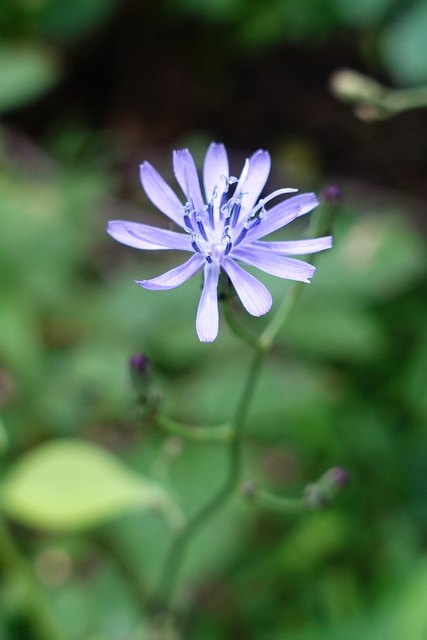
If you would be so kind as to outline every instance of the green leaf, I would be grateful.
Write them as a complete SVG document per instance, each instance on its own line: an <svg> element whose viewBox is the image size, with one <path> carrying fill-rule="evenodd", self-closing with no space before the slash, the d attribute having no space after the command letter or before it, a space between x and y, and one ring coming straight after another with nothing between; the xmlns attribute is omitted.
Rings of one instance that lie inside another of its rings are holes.
<svg viewBox="0 0 427 640"><path fill-rule="evenodd" d="M0 49L0 113L20 106L40 96L54 84L59 76L59 67L52 54L36 46L2 45Z"/></svg>
<svg viewBox="0 0 427 640"><path fill-rule="evenodd" d="M144 509L164 509L168 502L167 497L161 487L154 482L136 475L111 454L92 444L82 441L64 439L43 444L19 460L12 469L3 486L0 495L0 504L7 514L23 524L46 530L61 531L71 531L101 524L126 512Z"/></svg>

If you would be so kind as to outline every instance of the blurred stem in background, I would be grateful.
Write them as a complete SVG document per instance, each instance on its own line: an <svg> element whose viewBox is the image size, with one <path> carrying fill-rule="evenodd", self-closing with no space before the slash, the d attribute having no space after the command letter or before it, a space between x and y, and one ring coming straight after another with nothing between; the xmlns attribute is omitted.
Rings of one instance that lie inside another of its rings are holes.
<svg viewBox="0 0 427 640"><path fill-rule="evenodd" d="M427 108L427 86L401 89L392 89L381 84L370 77L349 69L342 69L334 73L330 79L330 88L332 93L341 100L354 105L354 113L363 121L373 121L392 117L401 112L417 108Z"/></svg>
<svg viewBox="0 0 427 640"><path fill-rule="evenodd" d="M278 333L294 309L299 299L305 283L294 282L291 289L263 333L257 338L253 337L235 321L229 307L226 316L232 331L254 349L252 360L234 416L230 424L232 436L230 440L228 471L224 484L208 503L176 534L165 563L157 591L153 600L153 611L167 612L170 608L175 586L188 546L198 531L226 502L240 485L241 477L242 453L244 429L251 404L261 372L265 356L271 349ZM325 201L313 217L308 232L308 237L315 237L325 234L329 234L333 217L339 197L339 191L335 189L332 196L325 190ZM295 503L291 500L290 509L295 512ZM229 298L223 301L227 309Z"/></svg>

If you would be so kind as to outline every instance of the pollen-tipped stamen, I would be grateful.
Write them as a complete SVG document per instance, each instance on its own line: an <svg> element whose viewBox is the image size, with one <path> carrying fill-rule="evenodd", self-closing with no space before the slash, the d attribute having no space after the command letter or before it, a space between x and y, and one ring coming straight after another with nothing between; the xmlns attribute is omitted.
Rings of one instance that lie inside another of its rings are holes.
<svg viewBox="0 0 427 640"><path fill-rule="evenodd" d="M187 232L193 232L195 231L188 213L185 213L183 217L184 219L184 227Z"/></svg>
<svg viewBox="0 0 427 640"><path fill-rule="evenodd" d="M253 229L260 224L265 215L260 215L254 219L248 217L245 222L244 226L236 239L233 244L236 246L241 243L244 238L245 238L248 231Z"/></svg>
<svg viewBox="0 0 427 640"><path fill-rule="evenodd" d="M199 214L198 215L197 213L196 218L197 225L202 236L205 241L208 241L208 239L202 220Z"/></svg>
<svg viewBox="0 0 427 640"><path fill-rule="evenodd" d="M241 242L245 237L247 233L248 229L245 227L243 227L240 233L234 242L234 246L236 246L241 243Z"/></svg>
<svg viewBox="0 0 427 640"><path fill-rule="evenodd" d="M196 240L192 240L191 242L191 246L192 246L195 252L202 254L201 248L199 246Z"/></svg>
<svg viewBox="0 0 427 640"><path fill-rule="evenodd" d="M241 205L241 201L237 202L233 210L230 223L232 227L236 227L235 226L239 218L240 213L242 204Z"/></svg>
<svg viewBox="0 0 427 640"><path fill-rule="evenodd" d="M224 206L225 206L227 202L228 190L228 186L227 184L226 188L221 197L219 208L220 217L220 219L223 214L224 216Z"/></svg>
<svg viewBox="0 0 427 640"><path fill-rule="evenodd" d="M208 205L208 210L207 208L208 213L208 217L211 228L212 229L214 229L214 211L213 198L210 203Z"/></svg>

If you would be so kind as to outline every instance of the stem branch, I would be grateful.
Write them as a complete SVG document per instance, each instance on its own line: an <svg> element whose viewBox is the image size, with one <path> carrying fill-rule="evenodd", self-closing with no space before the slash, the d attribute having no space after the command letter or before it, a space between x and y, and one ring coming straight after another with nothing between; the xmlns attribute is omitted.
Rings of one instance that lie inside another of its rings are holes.
<svg viewBox="0 0 427 640"><path fill-rule="evenodd" d="M240 478L241 462L242 434L250 404L262 364L264 354L264 350L258 349L253 358L242 394L238 404L232 425L233 437L231 441L230 456L227 477L223 485L208 503L201 508L176 537L169 552L160 580L157 597L155 599L155 605L164 609L169 607L179 570L187 547L202 524L206 523L227 500L231 495L237 486Z"/></svg>
<svg viewBox="0 0 427 640"><path fill-rule="evenodd" d="M160 414L156 417L156 421L159 426L170 433L177 436L192 440L201 441L228 441L233 438L233 431L231 425L225 424L212 427L193 425L186 425L179 423L165 415Z"/></svg>

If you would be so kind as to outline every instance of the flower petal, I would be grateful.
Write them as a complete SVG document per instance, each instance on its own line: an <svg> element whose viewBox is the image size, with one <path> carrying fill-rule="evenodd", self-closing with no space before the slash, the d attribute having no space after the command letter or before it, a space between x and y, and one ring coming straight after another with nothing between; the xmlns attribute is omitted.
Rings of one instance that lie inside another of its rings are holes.
<svg viewBox="0 0 427 640"><path fill-rule="evenodd" d="M183 234L168 230L162 229L148 225L128 221L116 220L108 222L107 233L120 243L139 249L154 250L173 249L177 250L192 251L191 240L189 235Z"/></svg>
<svg viewBox="0 0 427 640"><path fill-rule="evenodd" d="M203 342L213 342L217 336L219 325L219 317L217 291L220 268L218 263L214 262L210 264L206 264L204 274L204 284L202 293L198 307L196 322L196 328L199 339Z"/></svg>
<svg viewBox="0 0 427 640"><path fill-rule="evenodd" d="M242 208L240 214L240 219L243 220L251 211L258 199L265 185L269 175L271 166L271 161L270 154L266 151L260 149L253 154L249 159L246 173L246 165L241 176L237 185L235 195L243 194L242 203Z"/></svg>
<svg viewBox="0 0 427 640"><path fill-rule="evenodd" d="M271 295L265 286L258 280L239 266L231 258L226 258L222 264L229 277L243 305L250 314L254 316L262 316L270 310L272 303L272 299Z"/></svg>
<svg viewBox="0 0 427 640"><path fill-rule="evenodd" d="M140 167L140 177L142 185L148 197L155 206L163 213L175 222L179 227L184 227L183 217L181 211L183 205L177 196L171 188L149 162L144 162Z"/></svg>
<svg viewBox="0 0 427 640"><path fill-rule="evenodd" d="M173 163L175 176L188 201L193 203L196 210L201 211L204 205L204 203L201 192L199 179L195 163L191 154L188 149L182 149L173 152Z"/></svg>
<svg viewBox="0 0 427 640"><path fill-rule="evenodd" d="M135 281L139 286L152 290L165 290L177 287L194 275L200 270L205 260L200 254L194 254L190 259L183 264L153 279L140 281Z"/></svg>
<svg viewBox="0 0 427 640"><path fill-rule="evenodd" d="M276 242L260 241L251 242L251 243L245 246L248 248L255 248L261 250L274 252L278 254L289 255L304 255L328 249L332 247L332 235L318 238L298 240L294 241L280 241Z"/></svg>
<svg viewBox="0 0 427 640"><path fill-rule="evenodd" d="M306 193L300 195L294 196L276 205L269 210L266 215L261 221L253 230L249 229L245 241L252 241L261 238L286 225L296 218L307 213L317 206L319 203L314 193Z"/></svg>
<svg viewBox="0 0 427 640"><path fill-rule="evenodd" d="M267 273L277 277L300 281L308 283L315 271L315 267L303 261L268 252L252 249L248 247L244 248L239 247L233 251L233 257L246 263L256 267Z"/></svg>
<svg viewBox="0 0 427 640"><path fill-rule="evenodd" d="M224 145L217 143L211 143L206 154L203 169L203 177L206 200L208 204L212 198L215 187L219 188L223 180L222 176L228 179L229 175L229 166L227 153Z"/></svg>

